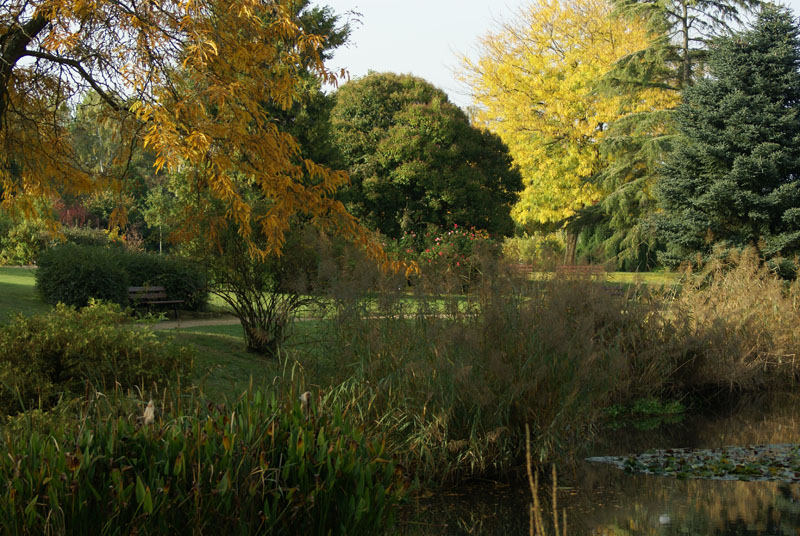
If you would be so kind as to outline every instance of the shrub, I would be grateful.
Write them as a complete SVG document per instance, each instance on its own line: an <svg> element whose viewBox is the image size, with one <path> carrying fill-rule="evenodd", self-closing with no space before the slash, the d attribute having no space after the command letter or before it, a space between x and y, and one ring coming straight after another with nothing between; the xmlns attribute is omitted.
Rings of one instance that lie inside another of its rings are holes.
<svg viewBox="0 0 800 536"><path fill-rule="evenodd" d="M105 230L91 227L65 226L60 229L64 236L64 242L81 246L108 246L112 245L121 246L121 244L118 240L114 240L109 232Z"/></svg>
<svg viewBox="0 0 800 536"><path fill-rule="evenodd" d="M11 265L25 265L34 264L41 252L45 250L51 240L45 224L37 220L24 220L10 228L4 236L0 236L0 264Z"/></svg>
<svg viewBox="0 0 800 536"><path fill-rule="evenodd" d="M385 245L386 249L402 260L416 261L426 278L422 280L432 282L434 287L439 287L443 284L449 288L458 291L466 290L476 283L484 271L484 266L489 259L499 257L500 247L489 235L486 231L473 228L466 229L455 224L452 229L444 230L432 226L423 236L413 232L404 234L399 240L388 241Z"/></svg>
<svg viewBox="0 0 800 536"><path fill-rule="evenodd" d="M36 275L37 287L45 302L52 304L61 303L78 307L85 306L91 298L108 301L124 306L128 304L128 286L138 286L153 285L164 286L169 298L185 300L184 308L191 310L201 309L207 303L208 294L205 274L198 266L187 261L144 253L129 252L120 247L82 246L71 244L64 244L45 251L40 257Z"/></svg>
<svg viewBox="0 0 800 536"><path fill-rule="evenodd" d="M228 411L211 404L195 404L179 413L167 409L149 425L112 407L109 411L94 403L74 424L44 435L32 430L22 434L4 436L0 478L5 483L0 502L0 527L8 534L320 534L379 534L392 522L393 508L403 496L405 487L379 439L367 437L340 406L318 405L314 400L310 407L255 392Z"/></svg>
<svg viewBox="0 0 800 536"><path fill-rule="evenodd" d="M61 303L77 307L82 307L88 304L90 299L106 300L121 305L127 304L128 296L127 288L130 284L128 275L121 262L119 252L108 248L97 246L79 246L71 244L64 244L48 250L42 253L39 260L39 268L36 273L36 286L45 302L53 305Z"/></svg>
<svg viewBox="0 0 800 536"><path fill-rule="evenodd" d="M49 406L63 393L83 394L87 384L110 389L117 385L124 387L166 382L191 370L194 357L189 349L156 338L151 331L128 325L129 317L116 306L93 303L80 311L60 304L49 313L27 317L20 315L7 325L0 327L0 412L7 414L27 408Z"/></svg>
<svg viewBox="0 0 800 536"><path fill-rule="evenodd" d="M565 244L563 237L555 233L536 233L510 237L505 239L502 246L504 257L512 262L520 264L534 265L544 270L554 269L559 264L563 263Z"/></svg>

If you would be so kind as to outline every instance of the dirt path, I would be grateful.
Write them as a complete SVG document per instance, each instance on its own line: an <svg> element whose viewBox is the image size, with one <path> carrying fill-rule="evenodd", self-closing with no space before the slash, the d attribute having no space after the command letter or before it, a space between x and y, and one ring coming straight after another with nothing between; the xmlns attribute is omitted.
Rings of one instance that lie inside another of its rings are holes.
<svg viewBox="0 0 800 536"><path fill-rule="evenodd" d="M204 319L189 319L167 320L161 321L153 325L151 329L158 330L178 329L202 326L227 325L231 325L240 324L239 319L229 315L216 318Z"/></svg>

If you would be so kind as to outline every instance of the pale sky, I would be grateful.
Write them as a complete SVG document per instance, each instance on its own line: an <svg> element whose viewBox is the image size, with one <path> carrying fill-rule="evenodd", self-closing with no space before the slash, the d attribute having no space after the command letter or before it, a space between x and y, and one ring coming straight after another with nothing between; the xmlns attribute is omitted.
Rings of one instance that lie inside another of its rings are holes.
<svg viewBox="0 0 800 536"><path fill-rule="evenodd" d="M354 23L349 44L339 49L328 65L332 69L347 68L352 78L364 76L371 70L382 72L410 73L425 79L448 93L451 101L464 108L472 103L467 91L452 73L459 67L459 55L475 56L479 38L497 27L499 21L509 21L521 7L529 4L532 0L313 0L316 4L329 6L346 21L350 11L360 12L359 23ZM793 9L796 14L800 13L800 0L791 0L784 3Z"/></svg>
<svg viewBox="0 0 800 536"><path fill-rule="evenodd" d="M453 72L459 65L459 55L473 55L479 38L495 27L498 20L507 20L521 7L531 0L315 0L318 5L328 5L346 21L348 11L360 12L360 23L354 24L349 44L337 50L333 60L328 63L329 68L347 68L352 78L364 76L371 70L382 72L410 73L425 79L447 92L453 102L464 108L472 102L462 85L454 77Z"/></svg>

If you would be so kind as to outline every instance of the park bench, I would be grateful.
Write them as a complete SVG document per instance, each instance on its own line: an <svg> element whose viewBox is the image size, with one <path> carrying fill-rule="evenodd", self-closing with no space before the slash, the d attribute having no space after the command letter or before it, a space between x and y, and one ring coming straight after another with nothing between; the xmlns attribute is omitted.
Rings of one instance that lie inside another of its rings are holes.
<svg viewBox="0 0 800 536"><path fill-rule="evenodd" d="M178 304L184 303L186 300L179 300L169 299L164 286L132 286L128 288L129 298L134 307L147 306L148 310L153 306L172 306L176 320L178 317Z"/></svg>
<svg viewBox="0 0 800 536"><path fill-rule="evenodd" d="M568 279L596 279L601 281L603 290L612 296L619 297L627 297L627 292L625 288L617 284L605 282L606 271L604 266L600 265L588 265L561 265L556 268L556 275Z"/></svg>
<svg viewBox="0 0 800 536"><path fill-rule="evenodd" d="M587 265L561 265L556 267L556 275L567 278L604 278L606 273L605 267L601 265L589 264Z"/></svg>
<svg viewBox="0 0 800 536"><path fill-rule="evenodd" d="M529 264L511 264L509 267L512 273L521 276L527 276L533 273L534 269L533 265Z"/></svg>

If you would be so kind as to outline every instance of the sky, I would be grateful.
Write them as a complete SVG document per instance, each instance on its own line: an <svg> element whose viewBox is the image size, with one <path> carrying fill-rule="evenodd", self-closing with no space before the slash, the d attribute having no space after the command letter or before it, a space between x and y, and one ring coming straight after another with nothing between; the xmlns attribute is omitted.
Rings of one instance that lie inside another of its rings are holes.
<svg viewBox="0 0 800 536"><path fill-rule="evenodd" d="M354 24L349 44L338 50L327 66L332 69L346 68L352 78L364 76L371 70L382 72L410 73L425 79L448 93L451 101L464 108L472 104L467 90L454 74L459 67L461 56L477 57L477 45L480 38L498 27L499 22L511 20L521 7L529 4L532 0L313 0L320 5L328 5L346 21L350 12L360 13ZM800 0L784 2L798 14L800 10Z"/></svg>
<svg viewBox="0 0 800 536"><path fill-rule="evenodd" d="M370 70L413 74L427 80L448 93L450 100L465 109L472 102L462 84L455 79L454 72L459 66L461 55L474 56L479 38L497 26L498 21L507 20L531 0L315 0L316 4L329 6L346 21L351 11L360 12L359 21L354 23L349 45L339 49L327 66L334 69L347 68L351 78L365 76Z"/></svg>

